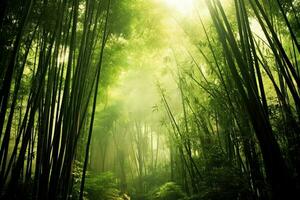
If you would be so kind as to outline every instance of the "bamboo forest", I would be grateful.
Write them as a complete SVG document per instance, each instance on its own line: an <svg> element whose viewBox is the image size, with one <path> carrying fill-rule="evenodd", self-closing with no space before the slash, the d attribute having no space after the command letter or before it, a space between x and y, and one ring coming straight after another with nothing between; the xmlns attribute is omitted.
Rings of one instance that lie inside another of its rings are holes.
<svg viewBox="0 0 300 200"><path fill-rule="evenodd" d="M0 200L300 200L300 0L0 0Z"/></svg>

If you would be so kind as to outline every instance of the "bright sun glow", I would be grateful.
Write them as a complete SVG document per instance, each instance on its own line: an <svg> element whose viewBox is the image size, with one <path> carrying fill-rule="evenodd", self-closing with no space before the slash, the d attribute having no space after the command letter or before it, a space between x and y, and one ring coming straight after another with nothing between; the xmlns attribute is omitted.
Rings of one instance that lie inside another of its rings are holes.
<svg viewBox="0 0 300 200"><path fill-rule="evenodd" d="M188 15L189 14L193 11L194 5L194 0L164 0L167 5L175 9L184 15Z"/></svg>

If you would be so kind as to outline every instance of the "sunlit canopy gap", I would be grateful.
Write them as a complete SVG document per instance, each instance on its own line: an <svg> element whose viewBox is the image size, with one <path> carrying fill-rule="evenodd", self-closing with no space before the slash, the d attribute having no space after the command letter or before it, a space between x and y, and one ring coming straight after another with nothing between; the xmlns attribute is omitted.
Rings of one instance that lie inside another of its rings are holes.
<svg viewBox="0 0 300 200"><path fill-rule="evenodd" d="M190 14L193 10L195 4L195 0L161 0L168 6L169 6L179 12L184 15L186 15Z"/></svg>
<svg viewBox="0 0 300 200"><path fill-rule="evenodd" d="M205 0L157 0L167 7L169 8L173 15L178 16L179 13L182 17L190 17L195 16L195 14L200 16L203 17L208 17L209 15L209 11L206 4ZM225 7L223 8L227 7L230 1L228 0L220 0L221 4Z"/></svg>

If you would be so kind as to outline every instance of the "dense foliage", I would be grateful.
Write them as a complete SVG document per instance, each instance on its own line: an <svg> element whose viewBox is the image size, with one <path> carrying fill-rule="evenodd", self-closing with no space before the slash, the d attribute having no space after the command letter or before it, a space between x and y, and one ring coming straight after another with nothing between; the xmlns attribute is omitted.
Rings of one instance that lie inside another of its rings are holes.
<svg viewBox="0 0 300 200"><path fill-rule="evenodd" d="M46 199L177 200L275 200L296 199L300 197L300 37L300 0L74 0L1 0L0 5L0 199Z"/></svg>

